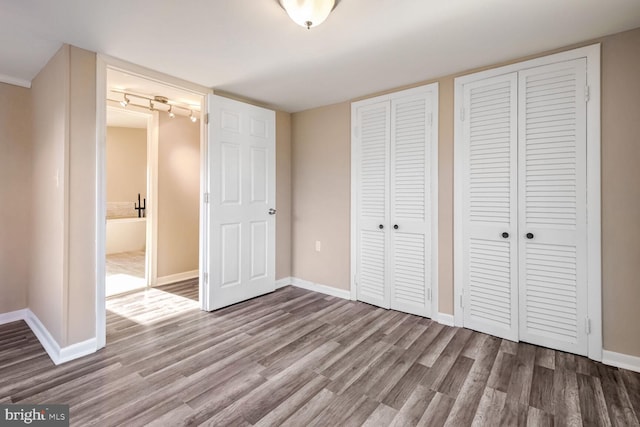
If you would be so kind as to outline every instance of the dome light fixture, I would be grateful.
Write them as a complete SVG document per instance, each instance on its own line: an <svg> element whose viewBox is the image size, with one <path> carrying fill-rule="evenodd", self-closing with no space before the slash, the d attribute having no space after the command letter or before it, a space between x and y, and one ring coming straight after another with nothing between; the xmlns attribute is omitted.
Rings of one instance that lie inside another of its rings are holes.
<svg viewBox="0 0 640 427"><path fill-rule="evenodd" d="M337 2L336 0L279 0L281 5L283 8L294 22L308 29L319 25L326 20L332 10Z"/></svg>

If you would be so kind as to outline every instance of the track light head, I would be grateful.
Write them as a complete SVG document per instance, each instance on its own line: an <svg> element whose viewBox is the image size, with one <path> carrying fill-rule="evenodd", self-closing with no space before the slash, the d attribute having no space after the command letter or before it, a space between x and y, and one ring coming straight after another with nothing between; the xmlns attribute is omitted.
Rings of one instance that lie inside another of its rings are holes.
<svg viewBox="0 0 640 427"><path fill-rule="evenodd" d="M155 109L153 101L149 100L149 110L151 111L155 111Z"/></svg>
<svg viewBox="0 0 640 427"><path fill-rule="evenodd" d="M168 114L171 119L175 118L175 114L172 110L172 105L170 105L168 110Z"/></svg>
<svg viewBox="0 0 640 427"><path fill-rule="evenodd" d="M119 102L122 107L127 107L127 106L130 102L129 98L128 98L127 94L124 94L123 100Z"/></svg>
<svg viewBox="0 0 640 427"><path fill-rule="evenodd" d="M189 120L190 119L194 124L197 120L197 117L193 114L193 110L190 110Z"/></svg>

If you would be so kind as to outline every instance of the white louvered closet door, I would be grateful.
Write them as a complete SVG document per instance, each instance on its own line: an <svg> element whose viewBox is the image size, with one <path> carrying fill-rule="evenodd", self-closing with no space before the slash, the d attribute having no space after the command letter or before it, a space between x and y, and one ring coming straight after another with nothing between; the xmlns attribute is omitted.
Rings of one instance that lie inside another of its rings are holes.
<svg viewBox="0 0 640 427"><path fill-rule="evenodd" d="M390 294L388 285L389 273L387 266L388 246L388 224L389 214L388 210L389 174L388 162L390 115L390 102L379 103L360 107L357 113L357 132L358 143L356 179L359 184L357 200L358 211L357 248L357 274L358 278L357 295L358 300L389 309Z"/></svg>
<svg viewBox="0 0 640 427"><path fill-rule="evenodd" d="M462 147L463 171L463 292L464 326L473 329L511 340L518 340L517 202L517 73L512 73L471 83L464 85L464 143Z"/></svg>
<svg viewBox="0 0 640 427"><path fill-rule="evenodd" d="M391 308L418 315L431 317L431 276L432 272L431 259L431 168L431 128L432 106L431 93L423 93L413 96L392 100L391 107L390 184L391 216L389 235L390 241Z"/></svg>
<svg viewBox="0 0 640 427"><path fill-rule="evenodd" d="M520 290L520 340L583 355L588 353L587 320L586 159L586 58L526 70L519 73L519 216L520 246L519 286Z"/></svg>

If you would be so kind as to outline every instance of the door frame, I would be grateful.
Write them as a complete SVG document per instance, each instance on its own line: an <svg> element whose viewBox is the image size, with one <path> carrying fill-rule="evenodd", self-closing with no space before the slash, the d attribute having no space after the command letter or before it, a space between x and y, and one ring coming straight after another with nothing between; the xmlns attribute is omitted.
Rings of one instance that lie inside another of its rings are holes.
<svg viewBox="0 0 640 427"><path fill-rule="evenodd" d="M207 242L207 225L205 211L205 195L209 172L206 161L207 155L207 127L208 109L206 100L208 94L212 94L214 90L103 54L97 54L96 63L96 196L96 238L95 260L96 264L95 319L96 350L106 346L106 317L105 272L106 216L106 122L107 98L107 69L112 69L198 95L202 97L200 116L200 226L199 283L199 302L203 308L203 281Z"/></svg>
<svg viewBox="0 0 640 427"><path fill-rule="evenodd" d="M454 278L454 302L453 306L455 326L463 327L463 308L461 304L463 292L463 219L462 214L463 192L461 180L463 164L460 147L463 142L463 122L461 117L464 104L463 93L465 84L491 77L549 64L583 58L587 59L587 75L588 101L586 105L587 125L587 261L587 290L588 298L587 311L589 320L588 351L588 358L598 361L602 361L602 324L601 209L601 108L600 104L601 94L600 67L601 45L599 43L587 46L541 57L456 78L454 93Z"/></svg>
<svg viewBox="0 0 640 427"><path fill-rule="evenodd" d="M418 94L425 92L431 92L432 96L431 138L432 145L431 150L431 237L431 258L432 262L431 279L431 318L436 321L440 318L439 307L439 274L438 269L439 265L438 258L439 242L438 231L439 227L438 200L439 154L438 156L439 134L439 83L434 83L423 85L351 103L351 136L350 140L351 150L351 207L350 230L350 300L357 300L357 286L356 282L357 266L357 239L358 227L357 202L358 198L357 167L359 160L358 151L355 140L358 136L356 127L357 109L362 106Z"/></svg>

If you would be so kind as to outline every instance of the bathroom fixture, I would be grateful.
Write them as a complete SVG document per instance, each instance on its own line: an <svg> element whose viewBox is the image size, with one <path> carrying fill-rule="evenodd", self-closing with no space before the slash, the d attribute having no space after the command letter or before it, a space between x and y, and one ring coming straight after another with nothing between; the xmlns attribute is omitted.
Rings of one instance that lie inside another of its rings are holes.
<svg viewBox="0 0 640 427"><path fill-rule="evenodd" d="M138 198L137 205L134 201L134 209L138 211L138 218L145 217L146 217L146 198L143 199L143 203L141 205L141 196L139 192L138 194Z"/></svg>
<svg viewBox="0 0 640 427"><path fill-rule="evenodd" d="M326 20L330 13L334 8L337 2L336 0L279 0L280 4L294 22L308 29L319 25Z"/></svg>

